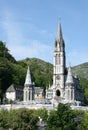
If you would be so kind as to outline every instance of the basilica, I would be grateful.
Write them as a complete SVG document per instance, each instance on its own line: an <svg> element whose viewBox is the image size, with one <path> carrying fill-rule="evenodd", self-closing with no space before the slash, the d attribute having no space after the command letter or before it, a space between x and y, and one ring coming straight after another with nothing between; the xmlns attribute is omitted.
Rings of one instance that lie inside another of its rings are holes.
<svg viewBox="0 0 88 130"><path fill-rule="evenodd" d="M73 75L70 64L67 70L66 65L66 60L65 47L65 43L63 38L61 25L59 22L58 28L57 37L55 41L54 48L54 52L53 56L54 60L53 69L53 84L46 88L46 92L45 96L46 100L47 100L59 103L71 103L69 104L77 106L81 105L84 105L84 92L82 88L80 86L80 82L78 76ZM25 102L34 101L39 98L44 98L42 94L43 91L44 90L39 87L35 87L34 83L31 81L31 77L29 65L28 68L24 85L23 89L20 88L21 91L17 92L18 89L15 89L12 88L15 86L11 85L10 87L7 91L6 96L7 94L7 98L9 98L13 100L17 100L16 99L14 96L16 92L17 94L18 99L21 92L22 93L22 90L23 90L23 101ZM11 97L8 96L11 95ZM23 87L19 87L21 88ZM18 94L19 92L19 96Z"/></svg>
<svg viewBox="0 0 88 130"><path fill-rule="evenodd" d="M54 100L54 102L60 103L58 102L65 103L71 103L73 105L84 105L84 97L83 90L80 86L80 84L78 76L74 76L72 73L71 66L69 66L67 70L66 65L66 61L65 48L65 44L62 33L61 25L59 22L58 28L57 37L55 41L54 50L54 56L53 73L53 84L46 89L46 99L51 100L51 101ZM25 82L25 86L23 92L24 90L24 101L33 100L35 99L35 88L32 83L31 80L30 71L28 66L28 69Z"/></svg>
<svg viewBox="0 0 88 130"><path fill-rule="evenodd" d="M50 85L50 87L46 89L46 98L53 100L51 99L53 99L57 101L58 102L67 103L71 103L73 105L83 105L84 103L84 94L83 90L80 86L80 84L78 76L74 76L72 73L71 67L70 64L67 70L66 65L66 60L65 47L65 43L63 38L61 25L59 22L58 28L57 37L55 41L54 50L54 56L53 73L53 83L51 87Z"/></svg>

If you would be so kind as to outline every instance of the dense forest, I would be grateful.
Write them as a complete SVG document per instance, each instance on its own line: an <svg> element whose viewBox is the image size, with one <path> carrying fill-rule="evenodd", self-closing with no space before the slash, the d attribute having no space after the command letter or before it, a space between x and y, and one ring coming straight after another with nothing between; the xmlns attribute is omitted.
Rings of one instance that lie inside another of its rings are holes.
<svg viewBox="0 0 88 130"><path fill-rule="evenodd" d="M42 60L35 58L28 58L18 61L9 53L9 50L1 40L0 43L0 99L2 100L4 94L6 90L12 83L17 85L21 85L24 86L25 79L27 68L28 63L30 67L31 76L32 78L32 82L35 82L35 86L39 86L45 89L45 88L49 86L49 84L52 84L53 72L53 65L48 62L46 62ZM84 89L85 100L87 104L88 102L88 63L85 63L74 67L72 67L72 69L73 73L79 76L81 85Z"/></svg>

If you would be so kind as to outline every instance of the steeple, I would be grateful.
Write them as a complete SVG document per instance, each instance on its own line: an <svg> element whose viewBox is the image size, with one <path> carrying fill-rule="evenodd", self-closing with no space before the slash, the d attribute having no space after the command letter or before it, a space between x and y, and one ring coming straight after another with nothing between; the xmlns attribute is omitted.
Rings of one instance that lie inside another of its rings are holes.
<svg viewBox="0 0 88 130"><path fill-rule="evenodd" d="M53 85L55 89L54 95L58 96L59 94L56 93L59 92L61 97L62 95L63 97L63 93L65 86L65 46L62 34L61 24L59 20L58 27L57 36L55 42L54 46L55 44L54 53L54 59L53 74Z"/></svg>
<svg viewBox="0 0 88 130"><path fill-rule="evenodd" d="M72 70L71 72L71 67L69 66L68 70L67 81L66 79L66 84L70 83L73 84L74 83L73 79Z"/></svg>
<svg viewBox="0 0 88 130"><path fill-rule="evenodd" d="M25 81L25 85L31 85L32 84L31 79L30 70L28 65L28 67L26 77Z"/></svg>
<svg viewBox="0 0 88 130"><path fill-rule="evenodd" d="M62 38L63 40L62 31L60 20L59 21L58 26L57 39L58 40L60 41Z"/></svg>
<svg viewBox="0 0 88 130"><path fill-rule="evenodd" d="M62 33L62 30L60 21L59 19L58 27L57 36L55 42L55 51L62 51L60 52L65 51L65 45Z"/></svg>

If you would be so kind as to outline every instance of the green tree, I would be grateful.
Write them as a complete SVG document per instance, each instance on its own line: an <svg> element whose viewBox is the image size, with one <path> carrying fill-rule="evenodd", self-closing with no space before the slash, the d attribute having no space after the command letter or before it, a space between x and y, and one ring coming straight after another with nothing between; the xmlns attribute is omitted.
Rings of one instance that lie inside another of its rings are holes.
<svg viewBox="0 0 88 130"><path fill-rule="evenodd" d="M88 130L88 113L86 111L84 118L82 120L80 125L79 126L80 130Z"/></svg>
<svg viewBox="0 0 88 130"><path fill-rule="evenodd" d="M37 114L39 118L40 116L44 122L45 121L46 123L48 116L48 111L45 109L37 109L39 110L34 110L33 112L36 116Z"/></svg>
<svg viewBox="0 0 88 130"><path fill-rule="evenodd" d="M9 114L8 110L6 110L2 109L1 111L0 109L0 130L4 130L9 128L9 122L8 124L9 120L8 114L9 116L8 112Z"/></svg>
<svg viewBox="0 0 88 130"><path fill-rule="evenodd" d="M33 130L37 129L37 123L39 119L37 118L39 117L34 114L33 113L32 111L25 108L20 108L22 109L15 110L11 110L9 114L9 127L13 129L11 130Z"/></svg>
<svg viewBox="0 0 88 130"><path fill-rule="evenodd" d="M58 106L57 110L50 113L50 114L47 121L47 126L46 130L76 130L77 125L78 125L76 121L74 119L77 115L74 114L73 110L71 110L71 109L69 105L70 104L61 104L61 102Z"/></svg>
<svg viewBox="0 0 88 130"><path fill-rule="evenodd" d="M9 85L11 84L12 80L12 70L11 65L12 63L16 63L16 61L9 52L9 51L6 47L5 42L4 44L1 40L0 42L0 96L1 102L2 104L3 96L4 94Z"/></svg>

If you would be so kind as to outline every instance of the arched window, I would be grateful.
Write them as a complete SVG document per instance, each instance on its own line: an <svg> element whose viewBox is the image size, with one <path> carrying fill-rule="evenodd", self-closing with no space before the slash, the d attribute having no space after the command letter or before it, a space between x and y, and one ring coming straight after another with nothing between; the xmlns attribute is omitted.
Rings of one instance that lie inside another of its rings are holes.
<svg viewBox="0 0 88 130"><path fill-rule="evenodd" d="M57 90L56 92L56 96L60 96L61 94L60 95L60 90Z"/></svg>
<svg viewBox="0 0 88 130"><path fill-rule="evenodd" d="M25 98L27 102L27 90L25 93Z"/></svg>
<svg viewBox="0 0 88 130"><path fill-rule="evenodd" d="M71 90L71 100L73 100L73 90Z"/></svg>
<svg viewBox="0 0 88 130"><path fill-rule="evenodd" d="M70 91L68 89L68 100L70 97Z"/></svg>

